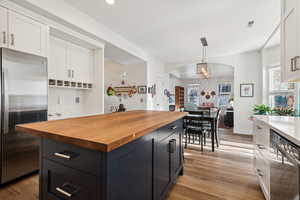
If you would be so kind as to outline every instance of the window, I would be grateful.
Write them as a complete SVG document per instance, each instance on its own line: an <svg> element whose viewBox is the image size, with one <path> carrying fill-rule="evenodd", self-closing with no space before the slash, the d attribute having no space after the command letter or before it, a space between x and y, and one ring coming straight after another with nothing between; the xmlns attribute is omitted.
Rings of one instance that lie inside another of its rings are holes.
<svg viewBox="0 0 300 200"><path fill-rule="evenodd" d="M280 66L276 66L274 67L270 67L268 70L269 85L268 89L269 99L269 104L272 108L279 107L285 108L290 107L294 107L295 101L294 97L295 95L295 85L292 83L282 83L281 80L281 73Z"/></svg>

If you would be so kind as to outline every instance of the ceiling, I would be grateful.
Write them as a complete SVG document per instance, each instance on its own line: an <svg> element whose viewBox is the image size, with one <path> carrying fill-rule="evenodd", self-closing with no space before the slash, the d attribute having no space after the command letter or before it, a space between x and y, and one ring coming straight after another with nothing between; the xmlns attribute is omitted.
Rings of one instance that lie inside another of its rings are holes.
<svg viewBox="0 0 300 200"><path fill-rule="evenodd" d="M121 49L111 44L107 43L106 43L105 47L104 56L105 58L116 62L123 65L134 64L136 64L144 62L146 62L141 59L136 57Z"/></svg>
<svg viewBox="0 0 300 200"><path fill-rule="evenodd" d="M214 63L210 63L209 62L208 67L209 78L233 78L234 76L234 68L231 66L222 64ZM182 80L201 79L205 78L203 76L196 73L196 64L191 64L181 67L180 67L175 70L171 72L172 75Z"/></svg>
<svg viewBox="0 0 300 200"><path fill-rule="evenodd" d="M264 43L278 24L280 17L280 0L177 0L115 0L116 4L112 6L105 3L105 0L64 0L89 15L112 30L118 33L130 41L138 45L167 63L180 63L197 60L201 59L201 54L200 37L206 36L209 44L208 52L208 56L211 57L243 52L260 48ZM249 20L254 20L255 24L252 28L248 28L247 25Z"/></svg>

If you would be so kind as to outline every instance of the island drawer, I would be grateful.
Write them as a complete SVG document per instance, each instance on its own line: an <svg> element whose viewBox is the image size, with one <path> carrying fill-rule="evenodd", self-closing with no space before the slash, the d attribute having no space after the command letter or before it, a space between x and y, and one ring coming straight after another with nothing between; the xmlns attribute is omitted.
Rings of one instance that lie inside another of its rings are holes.
<svg viewBox="0 0 300 200"><path fill-rule="evenodd" d="M101 152L94 151L92 150L86 149L73 145L59 142L49 139L43 138L42 141L42 153L43 157L70 167L96 176L100 176L101 164L102 156Z"/></svg>
<svg viewBox="0 0 300 200"><path fill-rule="evenodd" d="M156 139L161 140L159 139L163 139L170 136L171 135L177 132L178 134L178 132L182 132L183 130L183 121L184 120L180 119L176 121L164 126L157 130L158 132L157 136L156 134Z"/></svg>
<svg viewBox="0 0 300 200"><path fill-rule="evenodd" d="M43 183L42 193L43 199L52 200L70 200L68 199L77 200L81 200L85 199L90 200L101 200L100 181L98 177L86 174L81 172L48 160L44 159L42 177L44 184Z"/></svg>

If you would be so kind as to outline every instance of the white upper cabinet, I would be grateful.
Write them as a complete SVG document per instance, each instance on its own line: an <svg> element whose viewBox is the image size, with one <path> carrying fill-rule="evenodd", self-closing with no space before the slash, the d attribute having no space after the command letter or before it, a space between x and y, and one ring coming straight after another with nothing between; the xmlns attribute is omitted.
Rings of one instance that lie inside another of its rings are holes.
<svg viewBox="0 0 300 200"><path fill-rule="evenodd" d="M8 44L8 33L7 20L7 16L8 10L2 7L0 7L0 35L1 33L0 39L1 37L0 42L0 47L9 47L7 46Z"/></svg>
<svg viewBox="0 0 300 200"><path fill-rule="evenodd" d="M67 80L70 76L70 71L68 75L67 58L67 43L64 41L60 39L54 37L50 37L50 42L49 47L50 45L48 64L48 73L49 79L63 80Z"/></svg>
<svg viewBox="0 0 300 200"><path fill-rule="evenodd" d="M85 48L80 47L76 45L71 45L69 46L70 60L70 65L72 69L72 76L75 82L76 81L77 82L90 83L89 73L91 68L90 63L90 50Z"/></svg>
<svg viewBox="0 0 300 200"><path fill-rule="evenodd" d="M93 59L92 54L92 50L79 46L58 38L54 37L50 37L50 50L48 72L49 70L49 79L53 79L58 80L75 82L84 83L92 83L91 76L92 71L93 67L92 61Z"/></svg>
<svg viewBox="0 0 300 200"><path fill-rule="evenodd" d="M281 32L281 55L282 77L282 81L286 82L289 81L291 82L300 80L300 35L299 37L300 29L300 2L297 0L282 0L282 9Z"/></svg>
<svg viewBox="0 0 300 200"><path fill-rule="evenodd" d="M47 26L34 20L30 18L14 12L9 10L8 21L9 37L9 48L20 51L33 54L42 56L46 56L47 38Z"/></svg>

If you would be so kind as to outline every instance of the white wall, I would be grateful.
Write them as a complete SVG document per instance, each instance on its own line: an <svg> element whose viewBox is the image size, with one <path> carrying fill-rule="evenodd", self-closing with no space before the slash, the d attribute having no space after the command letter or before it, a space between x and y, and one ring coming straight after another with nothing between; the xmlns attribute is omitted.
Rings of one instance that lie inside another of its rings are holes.
<svg viewBox="0 0 300 200"><path fill-rule="evenodd" d="M169 88L169 74L165 72L165 65L158 60L152 59L147 62L147 82L148 86L153 86L151 85L156 84L156 94L153 98L151 94L147 94L147 109L150 110L168 110L168 99L164 94L164 90Z"/></svg>
<svg viewBox="0 0 300 200"><path fill-rule="evenodd" d="M262 104L262 63L260 51L252 51L239 54L224 56L220 57L208 58L208 62L215 63L219 63L231 66L234 66L234 95L235 93L234 102L234 120L235 124L234 129L234 133L245 134L252 134L252 122L248 119L253 113L252 109L255 104ZM240 83L254 83L254 97L250 98L244 98L240 97ZM193 64L191 63L183 63L176 65L170 65L166 67L166 72L171 72L185 64Z"/></svg>
<svg viewBox="0 0 300 200"><path fill-rule="evenodd" d="M109 60L105 60L105 87L105 91L108 86L121 86L121 76L125 71L127 75L127 85L133 85L137 86L142 85L146 85L146 64L144 63L138 64L134 64L122 65L113 61ZM105 94L104 103L104 113L111 113L111 106L117 106L122 103L127 110L145 110L147 107L147 94L140 94L136 93L132 97L122 98L114 96L109 96Z"/></svg>
<svg viewBox="0 0 300 200"><path fill-rule="evenodd" d="M234 107L235 112L234 115L234 132L244 134L252 134L252 123L249 119L250 116L253 115L253 105L262 103L262 72L261 55L259 51L254 51L240 54L236 56L235 69L234 75L235 81L235 87L234 92L235 90ZM240 97L240 84L245 83L254 83L254 97Z"/></svg>

